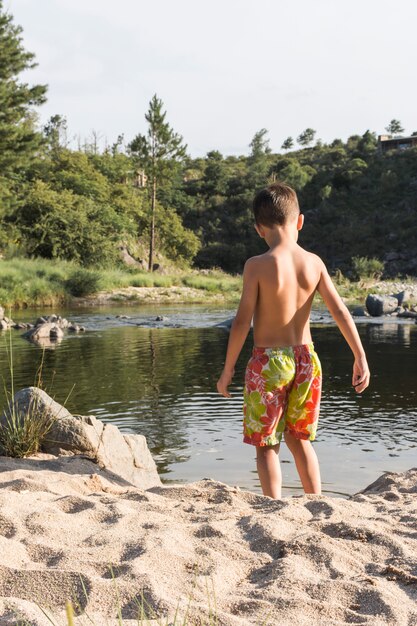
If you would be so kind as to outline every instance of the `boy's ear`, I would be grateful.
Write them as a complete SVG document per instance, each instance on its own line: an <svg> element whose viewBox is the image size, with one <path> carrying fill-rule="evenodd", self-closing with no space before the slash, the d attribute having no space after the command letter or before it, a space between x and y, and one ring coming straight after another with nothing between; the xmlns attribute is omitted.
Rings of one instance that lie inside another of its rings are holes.
<svg viewBox="0 0 417 626"><path fill-rule="evenodd" d="M304 224L304 214L300 213L297 220L297 230L301 230Z"/></svg>
<svg viewBox="0 0 417 626"><path fill-rule="evenodd" d="M262 226L255 223L254 225L255 229L260 237L263 238L264 238L265 234L264 230Z"/></svg>

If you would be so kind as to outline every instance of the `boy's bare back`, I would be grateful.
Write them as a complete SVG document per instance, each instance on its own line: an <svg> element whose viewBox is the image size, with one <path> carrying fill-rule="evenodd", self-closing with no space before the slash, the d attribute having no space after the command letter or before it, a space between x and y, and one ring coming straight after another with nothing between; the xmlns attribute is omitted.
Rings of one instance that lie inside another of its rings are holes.
<svg viewBox="0 0 417 626"><path fill-rule="evenodd" d="M311 342L309 319L315 292L319 293L351 349L355 358L353 367L352 384L359 394L369 385L369 370L361 341L351 315L335 287L322 260L315 254L308 252L298 245L298 231L303 227L304 217L300 212L295 192L286 185L274 184L258 193L254 200L255 228L270 248L263 254L248 259L244 266L242 295L231 329L223 372L217 384L218 392L230 398L227 388L233 376L235 364L245 341L253 318L253 338L255 347L268 348L305 345Z"/></svg>
<svg viewBox="0 0 417 626"><path fill-rule="evenodd" d="M323 264L317 256L306 251L295 242L291 244L281 244L261 255L251 258L248 262L251 267L252 280L256 281L258 286L258 292L253 317L253 329L254 345L261 347L292 346L311 342L311 336L309 326L309 317L314 296L320 282Z"/></svg>
<svg viewBox="0 0 417 626"><path fill-rule="evenodd" d="M349 311L337 291L322 260L298 245L298 231L303 227L304 217L300 212L295 192L287 185L276 183L260 191L255 197L253 206L256 230L269 246L269 250L263 254L248 259L244 266L242 295L230 332L224 368L217 383L217 389L224 397L232 397L227 388L234 376L235 365L249 332L252 319L254 346L245 370L243 441L257 447L257 467L263 493L274 498L281 498L281 476L277 454L283 434L294 457L305 493L321 493L321 481L317 457L310 443L314 439L318 421L321 390L321 365L311 338L309 319L315 292L320 294L352 351L354 356L352 384L358 394L369 385L370 376L365 354L358 332Z"/></svg>

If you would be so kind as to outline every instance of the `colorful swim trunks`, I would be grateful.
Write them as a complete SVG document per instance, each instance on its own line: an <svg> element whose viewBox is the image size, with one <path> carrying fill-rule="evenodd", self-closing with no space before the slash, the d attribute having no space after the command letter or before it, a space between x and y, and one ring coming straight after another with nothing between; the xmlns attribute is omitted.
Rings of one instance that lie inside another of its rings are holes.
<svg viewBox="0 0 417 626"><path fill-rule="evenodd" d="M246 368L245 377L243 412L243 442L258 446L266 446L280 443L284 431L288 432L296 438L314 440L318 423L321 392L321 364L312 342L296 346L272 348L254 347Z"/></svg>

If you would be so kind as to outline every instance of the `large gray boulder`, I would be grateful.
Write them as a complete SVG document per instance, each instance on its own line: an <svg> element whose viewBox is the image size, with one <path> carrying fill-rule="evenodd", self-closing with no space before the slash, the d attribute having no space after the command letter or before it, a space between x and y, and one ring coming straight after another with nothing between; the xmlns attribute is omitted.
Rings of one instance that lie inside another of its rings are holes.
<svg viewBox="0 0 417 626"><path fill-rule="evenodd" d="M398 301L396 297L376 294L369 294L366 299L366 307L370 315L375 317L395 312L398 306Z"/></svg>
<svg viewBox="0 0 417 626"><path fill-rule="evenodd" d="M45 322L37 325L25 332L22 336L32 341L37 342L43 339L62 339L64 333L60 326L54 322Z"/></svg>
<svg viewBox="0 0 417 626"><path fill-rule="evenodd" d="M58 455L81 454L94 460L101 467L111 471L138 487L145 489L161 484L155 463L147 446L146 439L143 435L131 434L123 434L115 425L102 422L93 416L72 415L67 409L55 401L44 391L36 387L31 387L20 390L14 397L13 404L17 415L27 415L29 410L35 418L45 414L52 419L52 426L42 442L41 448L42 452ZM10 405L0 417L0 424L4 426L11 409Z"/></svg>

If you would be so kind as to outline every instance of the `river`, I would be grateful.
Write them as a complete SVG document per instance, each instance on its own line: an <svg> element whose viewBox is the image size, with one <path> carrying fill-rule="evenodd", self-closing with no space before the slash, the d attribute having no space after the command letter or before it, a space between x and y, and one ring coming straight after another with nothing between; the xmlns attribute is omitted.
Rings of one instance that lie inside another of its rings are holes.
<svg viewBox="0 0 417 626"><path fill-rule="evenodd" d="M116 424L123 432L145 434L163 483L188 482L208 477L261 493L255 465L255 448L242 442L242 390L244 369L250 353L252 338L250 333L238 362L229 400L216 392L216 381L221 371L228 338L227 330L215 325L234 315L233 310L213 305L149 305L62 309L55 312L86 326L86 333L66 335L61 343L45 350L23 339L20 331L12 331L15 390L35 383L37 369L43 355L43 384L48 393L74 413L85 415L92 414L105 422ZM402 471L416 464L417 430L417 325L408 321L386 320L382 323L357 323L367 353L372 375L370 388L360 397L351 388L352 356L337 328L324 312L316 311L312 317L313 339L323 367L323 394L317 438L313 443L320 461L324 493L346 496L363 488L385 471ZM283 495L296 495L302 492L292 457L283 442L280 452L283 474ZM7 357L8 330L0 334L0 369L5 389L10 389L10 370ZM34 321L40 311L26 310L13 313L14 320ZM154 321L157 315L165 316L162 321ZM128 315L129 319L117 318L121 314ZM2 406L5 400L2 388Z"/></svg>

